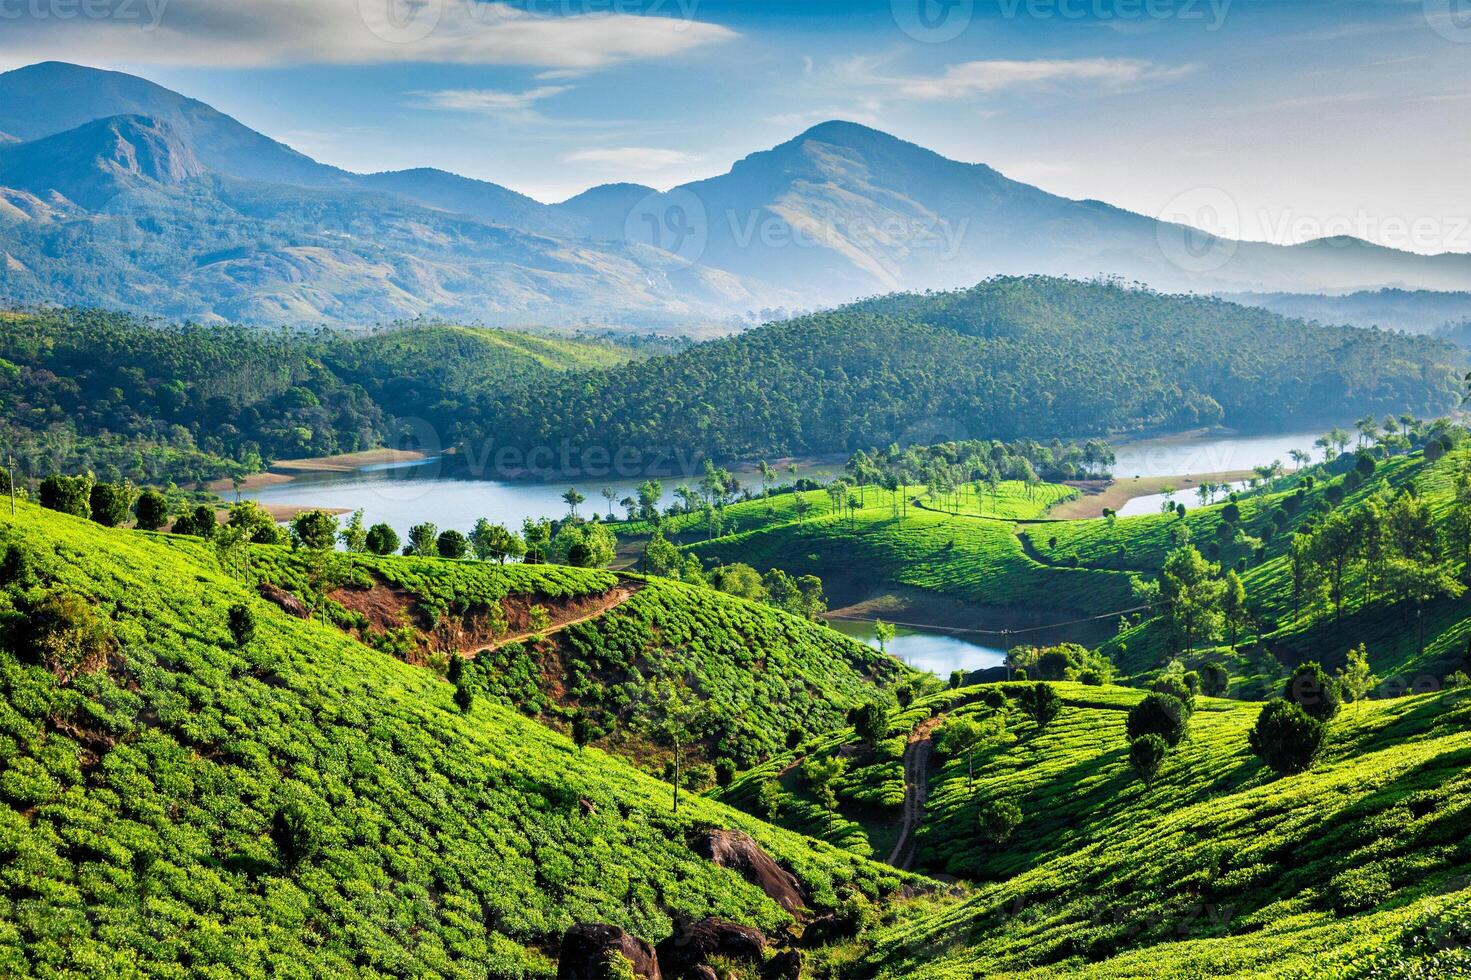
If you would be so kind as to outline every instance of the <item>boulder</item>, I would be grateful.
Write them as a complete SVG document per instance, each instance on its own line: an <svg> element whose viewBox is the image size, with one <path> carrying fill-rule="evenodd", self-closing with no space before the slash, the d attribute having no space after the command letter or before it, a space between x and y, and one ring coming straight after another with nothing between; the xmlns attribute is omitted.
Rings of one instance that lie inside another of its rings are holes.
<svg viewBox="0 0 1471 980"><path fill-rule="evenodd" d="M278 606L289 615L302 619L309 619L310 615L306 606L292 593L271 583L262 581L258 587L258 592L262 597Z"/></svg>
<svg viewBox="0 0 1471 980"><path fill-rule="evenodd" d="M787 912L795 913L807 905L800 883L790 872L784 869L749 835L741 831L709 830L699 835L693 842L694 851L721 867L731 869L761 889Z"/></svg>
<svg viewBox="0 0 1471 980"><path fill-rule="evenodd" d="M659 964L651 945L615 926L597 923L578 923L569 928L563 937L558 964L557 980L605 980L609 977L608 960L612 954L620 954L632 964L634 975L645 980L663 980Z"/></svg>
<svg viewBox="0 0 1471 980"><path fill-rule="evenodd" d="M804 960L800 950L789 949L772 957L762 968L760 972L760 980L800 980L803 974L804 966Z"/></svg>
<svg viewBox="0 0 1471 980"><path fill-rule="evenodd" d="M658 964L668 978L682 978L697 976L696 969L713 956L747 962L760 963L767 944L766 938L760 930L712 917L692 923L677 923L673 934L657 945Z"/></svg>

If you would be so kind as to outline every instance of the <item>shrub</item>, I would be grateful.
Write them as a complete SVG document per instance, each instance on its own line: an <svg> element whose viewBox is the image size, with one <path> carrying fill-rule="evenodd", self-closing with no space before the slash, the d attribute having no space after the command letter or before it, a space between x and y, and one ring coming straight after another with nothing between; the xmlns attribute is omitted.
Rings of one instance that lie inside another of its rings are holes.
<svg viewBox="0 0 1471 980"><path fill-rule="evenodd" d="M92 479L89 475L70 477L55 475L47 478L41 482L39 490L39 502L43 507L74 516L85 518L90 517L90 502Z"/></svg>
<svg viewBox="0 0 1471 980"><path fill-rule="evenodd" d="M118 647L110 622L99 615L90 603L78 595L66 593L46 597L32 609L29 619L29 644L32 654L63 683L79 675L101 669Z"/></svg>
<svg viewBox="0 0 1471 980"><path fill-rule="evenodd" d="M1188 711L1180 700L1168 694L1154 693L1148 695L1129 711L1126 721L1126 733L1131 742L1148 735L1156 735L1172 746L1178 743L1185 733L1188 719Z"/></svg>
<svg viewBox="0 0 1471 980"><path fill-rule="evenodd" d="M465 535L458 531L452 529L441 532L436 539L436 549L439 556L448 559L463 559L469 552L469 543Z"/></svg>
<svg viewBox="0 0 1471 980"><path fill-rule="evenodd" d="M1249 733L1248 742L1251 751L1273 770L1283 774L1302 772L1310 767L1323 745L1327 726L1296 704L1282 699L1275 699L1263 707L1253 730Z"/></svg>
<svg viewBox="0 0 1471 980"><path fill-rule="evenodd" d="M236 604L231 606L228 612L228 629L237 647L245 647L253 639L256 629L256 618L252 609L242 604Z"/></svg>
<svg viewBox="0 0 1471 980"><path fill-rule="evenodd" d="M164 495L155 490L145 489L140 494L134 505L134 511L136 518L136 526L141 530L155 531L167 524L169 507L168 502Z"/></svg>
<svg viewBox="0 0 1471 980"><path fill-rule="evenodd" d="M400 548L400 539L391 526L379 522L368 529L366 537L366 547L371 553L381 556L393 554Z"/></svg>
<svg viewBox="0 0 1471 980"><path fill-rule="evenodd" d="M1144 734L1131 743L1129 756L1131 765L1136 773L1147 787L1152 787L1169 747L1164 738L1155 734Z"/></svg>
<svg viewBox="0 0 1471 980"><path fill-rule="evenodd" d="M336 517L322 510L309 510L296 515L290 523L290 532L293 545L299 548L312 551L326 551L334 548L337 541L338 521Z"/></svg>
<svg viewBox="0 0 1471 980"><path fill-rule="evenodd" d="M1062 705L1061 700L1049 684L1041 681L1023 688L1018 700L1020 708L1036 725L1039 732L1044 731L1061 710Z"/></svg>
<svg viewBox="0 0 1471 980"><path fill-rule="evenodd" d="M1328 896L1333 908L1340 912L1349 913L1369 910L1379 905L1389 897L1392 891L1391 879L1383 867L1371 866L1365 867L1354 867L1335 875L1329 883Z"/></svg>
<svg viewBox="0 0 1471 980"><path fill-rule="evenodd" d="M1202 692L1208 696L1217 697L1223 696L1228 692L1230 681L1230 676L1227 670L1221 663L1213 661L1207 663L1201 667L1200 673Z"/></svg>
<svg viewBox="0 0 1471 980"><path fill-rule="evenodd" d="M1171 697L1181 704L1187 717L1194 711L1194 693L1181 675L1177 674L1164 674L1156 680L1152 686L1152 690L1156 693Z"/></svg>
<svg viewBox="0 0 1471 980"><path fill-rule="evenodd" d="M1337 685L1316 662L1307 662L1300 665L1287 680L1284 693L1285 699L1299 706L1308 714L1320 722L1328 722L1338 713L1341 703L1340 695Z"/></svg>
<svg viewBox="0 0 1471 980"><path fill-rule="evenodd" d="M887 733L888 723L887 712L883 706L874 702L868 702L850 710L848 720L853 727L856 735L860 740L871 745L881 739Z"/></svg>
<svg viewBox="0 0 1471 980"><path fill-rule="evenodd" d="M96 483L91 488L89 498L91 518L98 524L109 527L118 527L126 522L130 514L134 490L130 486L120 483Z"/></svg>
<svg viewBox="0 0 1471 980"><path fill-rule="evenodd" d="M271 823L270 834L284 865L290 870L319 854L322 844L319 821L316 815L300 804L290 803L278 809Z"/></svg>
<svg viewBox="0 0 1471 980"><path fill-rule="evenodd" d="M982 837L989 842L998 844L1008 841L1022 821L1022 814L1020 808L1014 802L1003 800L989 802L981 806L978 813L978 825Z"/></svg>
<svg viewBox="0 0 1471 980"><path fill-rule="evenodd" d="M217 523L214 509L205 505L198 505L193 511L182 514L175 520L172 530L174 534L195 536L207 539L212 539L217 529Z"/></svg>

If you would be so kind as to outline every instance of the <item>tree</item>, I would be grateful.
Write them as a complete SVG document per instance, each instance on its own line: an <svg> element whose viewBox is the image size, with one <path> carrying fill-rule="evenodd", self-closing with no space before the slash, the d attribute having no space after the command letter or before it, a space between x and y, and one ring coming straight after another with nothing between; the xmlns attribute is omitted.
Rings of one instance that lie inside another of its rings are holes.
<svg viewBox="0 0 1471 980"><path fill-rule="evenodd" d="M884 706L876 702L866 702L849 710L847 720L854 730L856 738L869 745L875 744L888 733L888 713Z"/></svg>
<svg viewBox="0 0 1471 980"><path fill-rule="evenodd" d="M876 619L874 623L875 637L879 645L881 652L887 653L887 643L893 640L895 636L895 629L893 625L886 622L881 619Z"/></svg>
<svg viewBox="0 0 1471 980"><path fill-rule="evenodd" d="M637 491L640 514L645 520L656 520L659 514L658 506L663 494L663 488L659 481L651 479L640 485Z"/></svg>
<svg viewBox="0 0 1471 980"><path fill-rule="evenodd" d="M404 553L408 555L415 555L423 557L431 557L437 555L437 548L438 528L433 522L424 522L412 526L409 531L408 541L404 548Z"/></svg>
<svg viewBox="0 0 1471 980"><path fill-rule="evenodd" d="M1180 700L1168 694L1151 693L1132 708L1126 717L1126 733L1131 742L1146 735L1157 735L1171 746L1176 745L1184 735L1187 728L1189 713Z"/></svg>
<svg viewBox="0 0 1471 980"><path fill-rule="evenodd" d="M133 488L129 484L100 482L91 487L89 499L92 520L105 527L118 527L125 523L130 515L134 494Z"/></svg>
<svg viewBox="0 0 1471 980"><path fill-rule="evenodd" d="M1023 820L1021 809L1014 802L1003 800L995 800L982 805L978 811L977 820L979 832L984 839L994 844L1000 844L1008 841Z"/></svg>
<svg viewBox="0 0 1471 980"><path fill-rule="evenodd" d="M835 755L824 758L811 757L802 763L800 770L810 789L825 809L832 811L837 808L837 800L834 784L846 769L846 760Z"/></svg>
<svg viewBox="0 0 1471 980"><path fill-rule="evenodd" d="M349 553L364 553L367 549L367 537L363 522L363 509L356 509L349 518L346 524L339 533L339 539L345 550Z"/></svg>
<svg viewBox="0 0 1471 980"><path fill-rule="evenodd" d="M181 515L175 522L172 533L190 535L212 541L218 525L214 508L202 504L195 507L191 512Z"/></svg>
<svg viewBox="0 0 1471 980"><path fill-rule="evenodd" d="M1366 645L1362 644L1349 651L1345 667L1339 670L1336 678L1339 690L1346 699L1354 703L1356 712L1358 705L1378 683L1378 679L1371 670L1368 662Z"/></svg>
<svg viewBox="0 0 1471 980"><path fill-rule="evenodd" d="M994 715L986 722L978 721L973 715L955 715L948 718L935 734L933 743L941 753L952 758L964 758L967 766L968 786L974 786L974 765L976 752L984 745L998 737L1003 726L999 715Z"/></svg>
<svg viewBox="0 0 1471 980"><path fill-rule="evenodd" d="M169 508L167 497L153 489L145 489L140 494L134 506L137 528L149 531L156 531L167 523Z"/></svg>
<svg viewBox="0 0 1471 980"><path fill-rule="evenodd" d="M448 529L437 535L435 542L435 549L440 558L457 560L465 557L469 550L469 543L464 534L456 530Z"/></svg>
<svg viewBox="0 0 1471 980"><path fill-rule="evenodd" d="M764 601L767 595L759 573L751 566L739 562L718 566L709 573L708 584L719 591L753 601Z"/></svg>
<svg viewBox="0 0 1471 980"><path fill-rule="evenodd" d="M1218 634L1222 622L1221 601L1225 586L1217 577L1219 567L1206 561L1194 547L1188 546L1169 553L1162 573L1161 597L1170 604L1170 615L1177 631L1182 636L1185 652L1192 652L1197 641L1210 639Z"/></svg>
<svg viewBox="0 0 1471 980"><path fill-rule="evenodd" d="M41 482L39 489L39 502L42 507L81 518L90 518L90 501L92 482L90 474L71 477L56 475L48 477Z"/></svg>
<svg viewBox="0 0 1471 980"><path fill-rule="evenodd" d="M1287 701L1300 707L1313 718L1325 723L1333 718L1340 710L1340 699L1337 686L1317 662L1305 662L1297 667L1287 680L1283 696Z"/></svg>
<svg viewBox="0 0 1471 980"><path fill-rule="evenodd" d="M1326 724L1305 712L1301 707L1286 700L1274 699L1262 708L1255 726L1248 736L1250 750L1279 774L1298 773L1309 769L1322 748L1326 735Z"/></svg>
<svg viewBox="0 0 1471 980"><path fill-rule="evenodd" d="M493 524L487 519L482 517L476 523L469 537L470 542L477 558L483 561L494 560L503 565L508 558L518 558L525 554L526 547L524 542L503 524Z"/></svg>
<svg viewBox="0 0 1471 980"><path fill-rule="evenodd" d="M270 829L270 836L286 868L294 869L304 862L316 856L323 844L320 816L300 803L290 803L276 810Z"/></svg>
<svg viewBox="0 0 1471 980"><path fill-rule="evenodd" d="M377 523L368 529L365 540L367 550L376 555L382 556L396 553L400 546L400 540L393 528L385 523Z"/></svg>
<svg viewBox="0 0 1471 980"><path fill-rule="evenodd" d="M617 519L613 509L617 494L615 490L609 487L605 487L600 491L607 504L607 520L614 521Z"/></svg>
<svg viewBox="0 0 1471 980"><path fill-rule="evenodd" d="M1237 644L1239 634L1245 629L1249 619L1246 590L1240 577L1235 570L1227 571L1224 578L1221 599L1221 612L1225 624L1230 645L1234 649Z"/></svg>
<svg viewBox="0 0 1471 980"><path fill-rule="evenodd" d="M528 622L529 630L534 639L540 639L550 627L550 615L546 607L539 604L533 604L528 611Z"/></svg>
<svg viewBox="0 0 1471 980"><path fill-rule="evenodd" d="M1311 534L1294 533L1289 550L1289 557L1293 604L1293 615L1296 620L1305 601L1311 608L1321 596L1323 585L1322 571L1317 562L1316 547Z"/></svg>
<svg viewBox="0 0 1471 980"><path fill-rule="evenodd" d="M1018 697L1021 709L1035 724L1039 733L1043 732L1060 711L1062 706L1061 700L1049 683L1037 682L1024 687Z"/></svg>
<svg viewBox="0 0 1471 980"><path fill-rule="evenodd" d="M654 684L649 703L646 724L653 734L673 746L673 813L678 813L684 748L699 734L704 713L703 706L689 696L686 690L669 681L659 681Z"/></svg>
<svg viewBox="0 0 1471 980"><path fill-rule="evenodd" d="M586 709L580 709L574 715L571 727L571 737L577 748L581 751L596 738L596 727L593 723L589 714Z"/></svg>
<svg viewBox="0 0 1471 980"><path fill-rule="evenodd" d="M289 534L281 527L270 513L254 501L241 499L229 508L226 526L238 530L246 540L252 543L278 545L289 543Z"/></svg>
<svg viewBox="0 0 1471 980"><path fill-rule="evenodd" d="M575 517L577 514L577 509L578 505L585 501L586 497L574 488L570 488L561 495L561 499L568 504L569 510L569 515Z"/></svg>
<svg viewBox="0 0 1471 980"><path fill-rule="evenodd" d="M1131 766L1147 788L1152 788L1163 761L1167 754L1169 745L1162 736L1147 732L1131 742L1129 756Z"/></svg>
<svg viewBox="0 0 1471 980"><path fill-rule="evenodd" d="M251 608L242 604L233 604L228 611L227 620L228 628L236 646L242 648L248 645L255 635L257 624L255 614Z"/></svg>
<svg viewBox="0 0 1471 980"><path fill-rule="evenodd" d="M298 548L310 551L325 551L333 548L337 540L338 524L337 518L323 510L308 510L297 514L290 523L290 532L293 545Z"/></svg>

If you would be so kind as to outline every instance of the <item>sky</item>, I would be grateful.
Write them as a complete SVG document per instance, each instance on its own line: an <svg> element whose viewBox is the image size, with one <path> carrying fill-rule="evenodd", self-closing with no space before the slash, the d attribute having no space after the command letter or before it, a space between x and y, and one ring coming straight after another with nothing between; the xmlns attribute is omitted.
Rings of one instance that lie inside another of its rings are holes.
<svg viewBox="0 0 1471 980"><path fill-rule="evenodd" d="M1090 198L1241 238L1289 243L1340 233L1419 252L1471 252L1471 125L1471 0L804 0L521 0L0 0L0 69L50 59L130 71L204 101L324 162L362 172L432 165L509 186L544 201L561 200L595 184L624 180L665 187L725 172L739 158L779 143L828 118L854 120L1072 198Z"/></svg>

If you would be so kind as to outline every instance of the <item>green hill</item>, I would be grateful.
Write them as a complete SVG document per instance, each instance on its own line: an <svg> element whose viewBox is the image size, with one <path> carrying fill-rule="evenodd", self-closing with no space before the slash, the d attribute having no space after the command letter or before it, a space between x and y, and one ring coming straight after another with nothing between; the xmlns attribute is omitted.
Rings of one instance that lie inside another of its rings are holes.
<svg viewBox="0 0 1471 980"><path fill-rule="evenodd" d="M1037 277L992 279L964 291L889 296L767 326L662 358L579 376L574 385L515 391L503 399L491 426L501 445L560 445L639 451L652 460L662 449L729 458L837 452L945 438L1092 435L1157 428L1180 430L1219 423L1243 429L1325 424L1371 412L1439 413L1453 406L1463 353L1440 341L1358 329L1318 326L1204 297L1163 295L1113 284Z"/></svg>
<svg viewBox="0 0 1471 980"><path fill-rule="evenodd" d="M672 916L715 914L774 931L792 918L746 879L695 856L686 839L702 825L745 829L805 883L815 910L838 905L842 889L875 896L893 890L904 876L694 797L670 814L670 787L593 748L579 752L569 740L487 697L462 710L438 674L372 650L322 621L291 618L221 569L212 549L194 539L112 530L22 504L17 516L0 515L0 617L0 854L0 971L9 976L108 975L281 975L552 976L560 933L577 920L610 921L653 941L669 934ZM235 605L254 612L255 635L238 644L226 622Z"/></svg>
<svg viewBox="0 0 1471 980"><path fill-rule="evenodd" d="M761 787L776 777L776 821L860 850L870 841L886 853L894 841L904 777L898 756L910 731L933 717L1005 718L1005 724L975 751L973 781L962 755L932 755L926 805L916 833L914 868L979 882L977 891L957 906L907 907L866 939L859 975L884 977L1061 976L1450 976L1467 967L1465 892L1471 858L1464 833L1470 819L1471 701L1462 693L1412 697L1348 707L1331 723L1329 745L1310 773L1278 778L1247 750L1247 736L1261 705L1200 698L1186 738L1167 758L1154 788L1146 788L1130 768L1124 718L1143 692L1061 683L1062 712L1040 733L1014 702L1023 685L992 685L934 694L889 719L887 736L872 748L847 738L824 739L745 775L723 795L757 811ZM845 757L833 813L820 803L798 762ZM1018 806L1021 820L1005 840L987 840L981 810L1002 800ZM1398 968L1407 959L1429 973Z"/></svg>
<svg viewBox="0 0 1471 980"><path fill-rule="evenodd" d="M842 727L847 710L872 700L893 703L887 688L910 674L902 664L830 629L756 603L705 588L558 565L499 565L405 557L341 556L324 602L310 575L316 560L282 548L260 547L253 558L257 574L323 610L323 616L373 646L444 671L452 654L474 657L484 692L528 715L565 730L579 716L591 726L595 743L653 766L667 755L640 732L652 684L665 679L689 688L702 702L703 714L695 742L697 760L726 759L744 768L783 749L790 732L804 738ZM544 611L547 625L539 631L529 622L534 608Z"/></svg>

